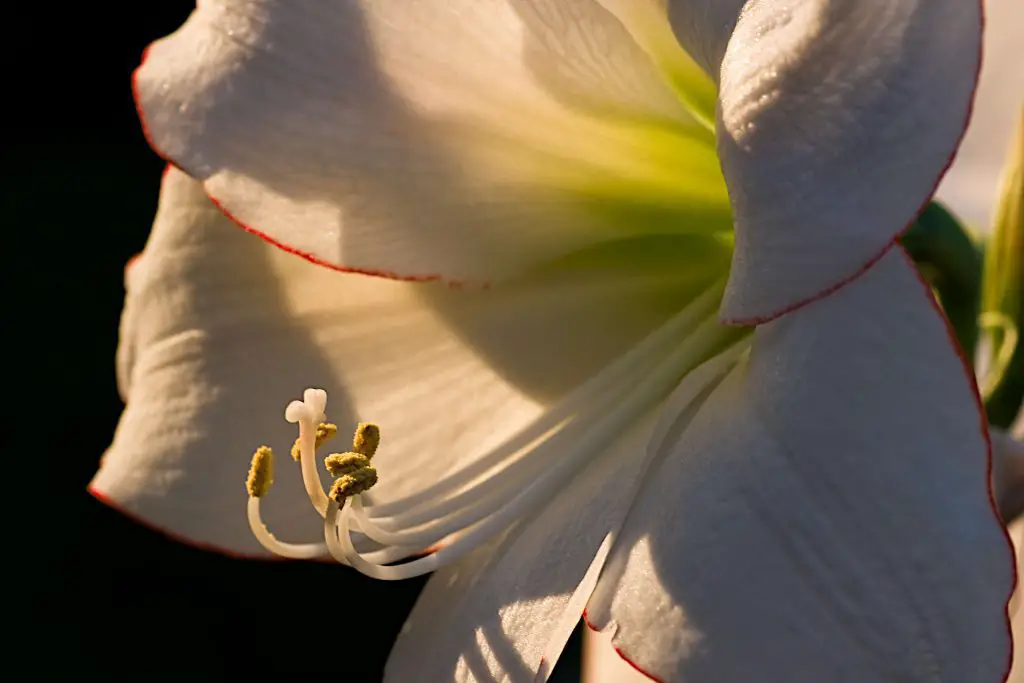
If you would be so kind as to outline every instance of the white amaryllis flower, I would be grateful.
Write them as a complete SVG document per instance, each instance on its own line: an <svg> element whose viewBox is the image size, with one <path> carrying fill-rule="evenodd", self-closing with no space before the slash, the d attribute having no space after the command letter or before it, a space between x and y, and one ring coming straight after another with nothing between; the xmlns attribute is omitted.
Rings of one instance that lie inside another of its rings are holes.
<svg viewBox="0 0 1024 683"><path fill-rule="evenodd" d="M1014 581L1010 547L990 500L986 427L973 385L930 293L894 240L932 193L963 132L978 68L981 6L968 0L722 0L360 0L212 2L203 2L180 31L152 46L135 82L141 113L154 147L172 161L147 250L130 268L117 371L127 407L92 491L178 537L234 553L262 555L244 512L243 472L255 446L292 442L280 410L307 385L328 389L330 418L344 431L367 419L381 426L377 486L336 514L313 475L312 432L326 399L315 391L289 412L306 433L302 467L276 466L277 483L258 511L291 556L333 552L362 571L388 579L436 569L392 650L388 681L523 680L545 677L584 608L591 626L613 630L617 649L652 677L668 681L1003 681L1011 648L1005 607ZM221 212L280 247L273 248L233 227Z"/></svg>

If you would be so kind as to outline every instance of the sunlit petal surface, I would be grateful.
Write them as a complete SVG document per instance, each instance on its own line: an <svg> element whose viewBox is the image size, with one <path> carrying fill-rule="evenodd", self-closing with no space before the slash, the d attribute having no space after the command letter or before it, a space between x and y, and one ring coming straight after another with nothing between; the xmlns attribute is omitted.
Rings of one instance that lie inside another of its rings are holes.
<svg viewBox="0 0 1024 683"><path fill-rule="evenodd" d="M749 363L737 367L684 428L639 496L587 612L594 627L611 629L623 655L662 681L895 681L920 680L1003 682L1009 664L1010 642L1005 610L1013 581L1009 544L991 503L986 473L986 436L972 381L950 343L941 318L905 256L895 249L861 278L826 299L757 329Z"/></svg>

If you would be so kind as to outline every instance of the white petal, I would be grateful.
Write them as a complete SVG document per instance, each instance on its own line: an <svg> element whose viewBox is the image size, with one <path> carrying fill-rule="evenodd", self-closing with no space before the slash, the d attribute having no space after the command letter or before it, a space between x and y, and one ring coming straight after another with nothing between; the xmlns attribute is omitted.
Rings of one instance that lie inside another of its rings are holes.
<svg viewBox="0 0 1024 683"><path fill-rule="evenodd" d="M242 224L310 258L345 269L409 279L495 280L537 260L633 231L729 230L729 206L709 131L696 124L619 21L595 0L335 0L299 6L280 0L235 2L205 1L178 32L152 46L134 81L140 112L153 146L196 178Z"/></svg>
<svg viewBox="0 0 1024 683"><path fill-rule="evenodd" d="M970 124L953 164L939 186L936 195L972 226L984 230L991 228L991 215L996 203L1000 174L1004 166L1016 121L1024 104L1024 70L1020 66L1024 61L1024 41L1020 40L1024 23L1024 3L1001 0L986 0L984 48L981 72Z"/></svg>
<svg viewBox="0 0 1024 683"><path fill-rule="evenodd" d="M637 42L648 54L667 80L673 85L678 96L695 118L708 127L713 127L717 97L715 83L700 63L693 58L681 45L674 33L669 16L671 9L665 0L597 0L619 19Z"/></svg>
<svg viewBox="0 0 1024 683"><path fill-rule="evenodd" d="M720 68L728 42L735 28L741 12L747 0L662 0L666 3L672 28L678 40L715 81L719 80Z"/></svg>
<svg viewBox="0 0 1024 683"><path fill-rule="evenodd" d="M551 632L609 530L622 518L631 499L631 485L638 473L651 426L649 417L636 424L573 481L572 485L499 542L481 548L461 562L437 572L428 583L406 623L389 658L385 679L389 683L412 681L446 681L531 682L539 670ZM573 616L577 623L583 606L579 604Z"/></svg>
<svg viewBox="0 0 1024 683"><path fill-rule="evenodd" d="M118 370L128 403L114 440L92 485L95 492L148 522L195 541L242 553L260 553L246 525L244 480L250 454L263 443L279 452L275 486L263 504L268 525L282 540L311 541L321 537L322 526L304 496L297 469L286 454L297 433L283 418L285 405L309 386L328 389L327 415L340 426L342 451L346 433L363 419L380 424L383 443L375 459L381 481L373 496L382 503L414 493L477 459L540 415L550 405L662 323L719 274L728 257L726 247L692 238L644 238L572 255L503 286L484 291L468 291L337 273L283 252L236 228L209 202L198 183L174 169L166 176L158 217L144 256L130 269ZM700 249L705 254L699 267L679 269L680 255Z"/></svg>
<svg viewBox="0 0 1024 683"><path fill-rule="evenodd" d="M680 38L719 80L718 149L733 208L737 241L731 278L722 309L723 318L732 322L760 323L810 301L862 272L912 220L932 194L966 127L979 63L981 36L980 0L773 0L745 2L737 19L738 2L710 3L705 0L673 0L670 14Z"/></svg>
<svg viewBox="0 0 1024 683"><path fill-rule="evenodd" d="M894 249L859 279L820 301L758 328L750 358L717 388L644 486L587 610L592 624L615 631L614 641L627 657L663 681L780 681L801 682L964 681L1002 683L1011 653L1005 608L1013 583L1010 548L989 497L985 429L972 379L952 348L944 322L902 250Z"/></svg>

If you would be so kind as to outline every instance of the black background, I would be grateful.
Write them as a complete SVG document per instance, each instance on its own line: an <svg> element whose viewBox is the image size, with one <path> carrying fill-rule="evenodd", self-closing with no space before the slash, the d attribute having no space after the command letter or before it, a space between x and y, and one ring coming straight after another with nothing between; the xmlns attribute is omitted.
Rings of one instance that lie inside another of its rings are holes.
<svg viewBox="0 0 1024 683"><path fill-rule="evenodd" d="M343 681L377 681L390 645L423 582L377 583L335 566L234 560L182 546L130 521L91 498L84 490L112 436L122 405L116 391L113 364L123 292L123 264L144 246L156 205L163 162L146 146L136 117L129 81L147 43L174 30L191 12L192 2L164 1L121 6L102 3L52 5L18 10L7 76L17 84L17 125L7 129L3 216L5 235L13 235L16 276L8 286L6 300L26 309L20 337L30 362L8 364L19 403L26 407L16 415L20 460L28 486L17 488L18 516L32 542L30 611L20 626L36 674L92 674L145 680L165 674L188 673L207 679L269 673L325 673ZM352 617L338 619L341 604L351 605Z"/></svg>
<svg viewBox="0 0 1024 683"><path fill-rule="evenodd" d="M5 565L28 575L7 585L7 620L18 633L19 653L31 663L33 675L96 674L119 679L161 680L161 674L188 673L203 679L282 673L321 673L353 683L377 680L391 644L423 581L376 582L335 566L234 560L182 546L128 520L94 500L84 491L112 434L122 407L116 391L113 362L123 295L123 266L143 248L155 208L163 162L145 145L129 88L131 75L147 43L176 29L192 9L192 2L165 0L117 6L111 3L19 4L6 18L3 92L10 94L6 130L0 129L4 172L2 214L7 272L4 301L15 314L3 337L14 349L5 365L8 433L16 438L5 446L8 534L15 537L2 557ZM578 658L578 638L562 660L572 669Z"/></svg>

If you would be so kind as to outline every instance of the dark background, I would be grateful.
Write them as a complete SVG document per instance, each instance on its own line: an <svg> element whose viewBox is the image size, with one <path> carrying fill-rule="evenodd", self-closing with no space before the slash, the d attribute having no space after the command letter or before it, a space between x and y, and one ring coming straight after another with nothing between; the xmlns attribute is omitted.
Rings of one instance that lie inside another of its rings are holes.
<svg viewBox="0 0 1024 683"><path fill-rule="evenodd" d="M17 541L29 540L19 553L4 552L4 563L29 575L8 588L8 605L29 605L25 617L8 614L36 674L97 674L115 678L161 679L161 673L190 673L205 679L268 673L323 673L345 682L377 681L392 641L423 582L376 582L336 566L234 560L179 545L126 519L88 496L85 489L112 434L122 407L115 385L114 358L122 300L124 263L143 247L155 209L163 164L145 143L135 113L129 80L146 44L181 25L194 3L164 0L116 6L111 3L20 4L5 22L4 92L15 95L5 107L15 120L2 128L4 253L8 264L5 304L16 312L3 337L17 349L5 365L6 390L19 409L5 411L17 440L5 448L8 474L7 497ZM573 670L578 659L578 638L562 660ZM351 618L337 618L345 603L355 608Z"/></svg>

